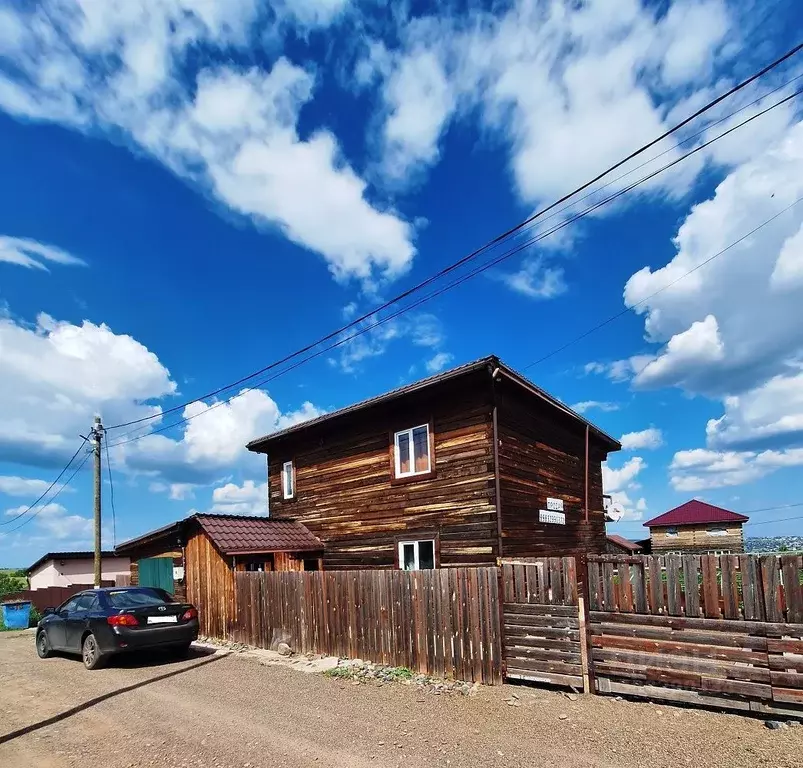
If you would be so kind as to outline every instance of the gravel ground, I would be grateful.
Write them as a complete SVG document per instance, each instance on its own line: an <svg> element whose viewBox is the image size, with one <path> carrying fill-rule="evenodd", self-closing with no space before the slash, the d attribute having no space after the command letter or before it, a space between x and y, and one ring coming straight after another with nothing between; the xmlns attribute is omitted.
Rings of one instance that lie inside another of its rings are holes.
<svg viewBox="0 0 803 768"><path fill-rule="evenodd" d="M598 697L580 697L574 702L557 692L521 686L482 687L475 696L423 692L405 684L371 682L364 685L264 664L246 655L196 655L179 662L157 657L123 659L102 670L88 673L77 659L37 659L32 634L1 633L0 638L0 735L0 765L4 768L48 768L66 766L129 768L142 766L243 768L312 766L480 766L487 768L522 766L734 766L801 766L803 726L770 732L759 719Z"/></svg>

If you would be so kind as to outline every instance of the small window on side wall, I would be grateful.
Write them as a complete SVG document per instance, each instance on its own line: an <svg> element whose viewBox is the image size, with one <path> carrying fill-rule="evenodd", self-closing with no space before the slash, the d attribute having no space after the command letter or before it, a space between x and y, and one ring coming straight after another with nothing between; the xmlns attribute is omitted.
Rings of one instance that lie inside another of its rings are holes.
<svg viewBox="0 0 803 768"><path fill-rule="evenodd" d="M728 534L727 528L723 526L710 526L707 531L708 535L713 536L724 536Z"/></svg>
<svg viewBox="0 0 803 768"><path fill-rule="evenodd" d="M425 424L409 429L396 432L394 436L394 461L395 477L400 478L429 473L431 469L429 426Z"/></svg>
<svg viewBox="0 0 803 768"><path fill-rule="evenodd" d="M414 570L435 569L435 540L422 540L420 541L405 541L399 543L399 567L403 570Z"/></svg>
<svg viewBox="0 0 803 768"><path fill-rule="evenodd" d="M666 529L665 534L668 537L670 537L674 538L678 536L678 531L677 527L670 527Z"/></svg>
<svg viewBox="0 0 803 768"><path fill-rule="evenodd" d="M295 478L294 465L293 461L288 461L283 463L282 470L282 491L284 499L292 499L295 495Z"/></svg>

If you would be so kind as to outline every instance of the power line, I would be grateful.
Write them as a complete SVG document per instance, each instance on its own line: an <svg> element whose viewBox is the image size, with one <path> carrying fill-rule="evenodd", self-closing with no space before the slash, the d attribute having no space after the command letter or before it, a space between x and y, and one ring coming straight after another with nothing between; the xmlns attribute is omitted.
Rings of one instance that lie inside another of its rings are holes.
<svg viewBox="0 0 803 768"><path fill-rule="evenodd" d="M735 241L686 272L646 297L602 321L564 344L523 367L522 370L527 370L556 355L611 323L627 314L673 286L680 281L741 243L803 201L803 197L799 197L791 204L757 226Z"/></svg>
<svg viewBox="0 0 803 768"><path fill-rule="evenodd" d="M763 525L773 523L777 523L803 519L803 516L797 516L793 517L785 518L771 520L761 521L755 523L751 522L745 523L746 526L752 526Z"/></svg>
<svg viewBox="0 0 803 768"><path fill-rule="evenodd" d="M167 431L231 401L235 397L257 388L346 343L376 328L456 287L506 260L525 249L608 204L735 131L801 94L803 89L793 93L737 124L670 162L565 220L546 231L538 234L447 284L410 304L405 306L346 337L342 338L330 345L313 353L282 370L243 389L240 393L212 404L204 410L153 430L113 443L111 447L128 444L148 436ZM554 351L525 367L523 371L554 355L630 311L634 307L628 307ZM785 211L781 212L693 269L688 274L692 273L768 224ZM685 276L683 275L654 294L660 293ZM142 428L138 428L120 436L124 438ZM642 300L639 305L653 297L649 296ZM150 416L139 421L150 420Z"/></svg>
<svg viewBox="0 0 803 768"><path fill-rule="evenodd" d="M87 453L67 480L63 483L54 496L49 499L48 504L52 504L60 494L70 483L87 462L90 456L92 456L92 452L87 452ZM16 526L5 533L11 533L20 529L37 517L45 508L48 505L44 505L34 512L35 513Z"/></svg>
<svg viewBox="0 0 803 768"><path fill-rule="evenodd" d="M537 212L527 219L492 239L484 245L378 307L312 343L252 373L224 386L193 399L151 415L110 426L107 431L146 422L183 409L188 405L217 395L242 384L270 370L276 368L355 327L455 270L518 232L537 219L593 185L606 176L678 131L697 118L734 94L746 87L798 53L803 47L802 42L758 72L739 83L648 143L644 145L579 187Z"/></svg>
<svg viewBox="0 0 803 768"><path fill-rule="evenodd" d="M114 489L108 441L108 439L104 444L107 461L107 471L110 488L110 499L112 512L113 528L113 544L116 549L116 515L114 495Z"/></svg>
<svg viewBox="0 0 803 768"><path fill-rule="evenodd" d="M25 510L8 520L0 522L0 525L9 525L25 515L41 502L43 498L47 495L66 472L81 450L87 441L87 438L83 438L83 441L65 466L54 480L42 494L29 506Z"/></svg>

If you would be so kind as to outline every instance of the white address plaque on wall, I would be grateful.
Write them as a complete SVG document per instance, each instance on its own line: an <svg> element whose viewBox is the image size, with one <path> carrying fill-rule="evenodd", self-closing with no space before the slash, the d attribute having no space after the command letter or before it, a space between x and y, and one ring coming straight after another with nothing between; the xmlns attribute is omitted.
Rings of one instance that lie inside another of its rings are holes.
<svg viewBox="0 0 803 768"><path fill-rule="evenodd" d="M564 512L558 512L547 510L539 510L539 521L543 523L549 523L563 525L567 524Z"/></svg>

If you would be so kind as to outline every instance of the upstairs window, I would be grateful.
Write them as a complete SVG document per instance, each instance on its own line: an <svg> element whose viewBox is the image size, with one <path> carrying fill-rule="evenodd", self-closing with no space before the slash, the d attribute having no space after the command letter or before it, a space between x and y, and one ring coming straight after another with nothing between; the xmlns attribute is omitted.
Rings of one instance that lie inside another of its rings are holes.
<svg viewBox="0 0 803 768"><path fill-rule="evenodd" d="M293 461L286 461L282 467L282 491L284 499L292 499L295 495L295 474Z"/></svg>
<svg viewBox="0 0 803 768"><path fill-rule="evenodd" d="M406 570L410 571L414 570L435 569L435 540L423 540L421 541L405 541L399 543L399 566L402 570Z"/></svg>
<svg viewBox="0 0 803 768"><path fill-rule="evenodd" d="M713 536L724 536L728 534L727 528L723 526L712 526L707 529L708 535Z"/></svg>
<svg viewBox="0 0 803 768"><path fill-rule="evenodd" d="M431 472L430 441L429 427L427 424L396 432L394 438L395 470L395 477L401 478Z"/></svg>
<svg viewBox="0 0 803 768"><path fill-rule="evenodd" d="M677 527L670 527L666 529L665 533L666 537L669 537L674 538L678 536L678 531Z"/></svg>

